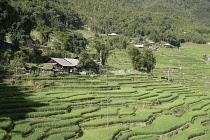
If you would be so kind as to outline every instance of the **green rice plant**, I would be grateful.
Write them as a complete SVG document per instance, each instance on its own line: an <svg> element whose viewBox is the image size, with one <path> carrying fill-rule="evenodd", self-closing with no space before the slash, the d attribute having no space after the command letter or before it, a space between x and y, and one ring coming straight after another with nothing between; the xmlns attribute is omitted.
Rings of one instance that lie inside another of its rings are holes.
<svg viewBox="0 0 210 140"><path fill-rule="evenodd" d="M209 140L210 132L210 126L209 125L205 127L205 132L206 134L196 139L201 140Z"/></svg>
<svg viewBox="0 0 210 140"><path fill-rule="evenodd" d="M98 97L98 98L90 100L83 101L79 102L70 103L71 106L75 106L88 105L93 105L102 103L107 101L107 98L102 97Z"/></svg>
<svg viewBox="0 0 210 140"><path fill-rule="evenodd" d="M68 126L72 125L76 125L77 124L83 120L82 118L71 118L73 119L62 120L56 119L53 121L43 122L37 123L33 125L34 128L45 127L50 127L51 129L54 128L59 128Z"/></svg>
<svg viewBox="0 0 210 140"><path fill-rule="evenodd" d="M10 133L11 136L13 137L15 135L19 137L21 137L18 135L21 135L23 137L28 135L33 132L33 129L31 125L30 126L30 122L24 122L22 123L15 123L15 125L11 132Z"/></svg>
<svg viewBox="0 0 210 140"><path fill-rule="evenodd" d="M129 127L127 126L121 125L118 125L114 126L108 126L103 128L89 129L84 130L84 133L82 137L77 140L96 140L98 139L103 140L107 140L118 139L116 138L117 134L118 134L122 131L125 131L129 129Z"/></svg>
<svg viewBox="0 0 210 140"><path fill-rule="evenodd" d="M63 114L66 112L63 110L57 110L59 111L55 110L57 111L52 111L38 112L21 113L17 113L9 114L9 116L12 120L22 119L29 118L44 117L55 115L59 114ZM8 116L8 114L3 114L5 115L1 115L0 117L4 117Z"/></svg>
<svg viewBox="0 0 210 140"><path fill-rule="evenodd" d="M20 113L24 113L33 112L36 110L30 107L26 107L28 108L23 108L9 109L4 109L0 110L0 114L7 114Z"/></svg>
<svg viewBox="0 0 210 140"><path fill-rule="evenodd" d="M61 133L51 135L44 140L64 140L69 139L76 136L75 132L59 132Z"/></svg>
<svg viewBox="0 0 210 140"><path fill-rule="evenodd" d="M153 118L153 114L156 113L160 112L160 110L137 110L135 115L124 115L119 117L115 116L115 117L104 116L104 118L100 118L92 120L85 122L84 122L80 125L83 127L96 127L106 125L119 124L132 123L130 124L136 123L138 124L139 123L148 121L152 116Z"/></svg>
<svg viewBox="0 0 210 140"><path fill-rule="evenodd" d="M204 128L205 130L205 127L201 125L201 123L204 119L205 121L205 118L201 118L201 119L195 121L193 124L189 123L189 127L186 129L178 133L178 134L171 137L170 136L170 140L178 140L176 139L188 140L194 137L204 135L205 133Z"/></svg>
<svg viewBox="0 0 210 140"><path fill-rule="evenodd" d="M51 136L52 135L61 133L66 132L73 132L75 135L75 133L80 131L80 129L78 125L70 125L72 126L68 126L60 128L55 128L51 129L48 131L47 131L46 135Z"/></svg>
<svg viewBox="0 0 210 140"><path fill-rule="evenodd" d="M20 98L17 97L15 98L10 98L6 100L4 99L0 99L0 105L2 104L15 103L13 102L18 103L24 103L25 101L26 100L22 97L18 97Z"/></svg>
<svg viewBox="0 0 210 140"><path fill-rule="evenodd" d="M37 127L39 128L34 128L34 132L26 137L24 137L24 140L37 140L42 138L45 137L47 131L51 129L52 128L46 127Z"/></svg>
<svg viewBox="0 0 210 140"><path fill-rule="evenodd" d="M1 117L8 117L9 116L11 120L25 119L26 117L26 113L13 113L15 114L11 114L7 115L9 114L4 114L0 116Z"/></svg>
<svg viewBox="0 0 210 140"><path fill-rule="evenodd" d="M122 89L121 87L121 90L117 90L105 91L98 91L90 92L90 94L124 94L137 93L137 90L135 90L130 88Z"/></svg>
<svg viewBox="0 0 210 140"><path fill-rule="evenodd" d="M102 90L103 88L103 90L108 89L106 90L111 89L119 89L119 86L109 85L88 85L84 86L84 85L79 86L81 85L77 85L75 86L51 86L48 88L59 89L82 89L89 90L98 89Z"/></svg>
<svg viewBox="0 0 210 140"><path fill-rule="evenodd" d="M50 100L49 101L53 100L51 99L63 99L72 97L86 94L88 93L81 93L66 91L68 92L52 92L48 93L50 92L44 93L39 93L38 97L41 98L42 97L43 98L44 97ZM31 99L35 100L38 98L33 99L35 98L28 98Z"/></svg>
<svg viewBox="0 0 210 140"><path fill-rule="evenodd" d="M34 126L35 125L40 125L42 123L48 123L57 121L59 120L54 118L48 117L43 117L44 118L29 119L31 118L28 119L16 121L16 124L29 123L33 128Z"/></svg>
<svg viewBox="0 0 210 140"><path fill-rule="evenodd" d="M196 104L191 107L192 111L200 110L204 108L206 106L210 105L210 101L208 100L203 100L205 101L200 102L202 103Z"/></svg>
<svg viewBox="0 0 210 140"><path fill-rule="evenodd" d="M118 113L119 108L117 107L106 107L108 108L103 108L98 111L90 113L85 114L82 116L86 119L88 118L99 117L103 117L108 115L109 116L117 115Z"/></svg>
<svg viewBox="0 0 210 140"><path fill-rule="evenodd" d="M44 80L78 80L78 78L73 76L71 77L24 77L20 79L23 80L28 80L26 81L31 80L39 80L37 81Z"/></svg>
<svg viewBox="0 0 210 140"><path fill-rule="evenodd" d="M158 100L162 103L165 102L169 102L173 101L178 98L179 98L178 95L173 94L173 95L167 98L163 98Z"/></svg>
<svg viewBox="0 0 210 140"><path fill-rule="evenodd" d="M159 94L156 94L152 93L154 94L150 94L143 96L139 97L138 100L143 100L148 98L155 97L159 96Z"/></svg>
<svg viewBox="0 0 210 140"><path fill-rule="evenodd" d="M172 84L170 83L164 83L160 82L158 83L153 83L149 84L145 83L140 85L136 85L136 84L132 87L137 88L141 88L154 87L160 87L158 86L162 87L160 86L166 86L164 87L169 86Z"/></svg>
<svg viewBox="0 0 210 140"><path fill-rule="evenodd" d="M20 103L6 104L2 104L0 105L0 109L10 109L19 108L34 107L42 106L43 104L42 103L34 102L29 102L27 103Z"/></svg>
<svg viewBox="0 0 210 140"><path fill-rule="evenodd" d="M171 97L172 95L174 95L169 92L164 92L160 94L159 95L159 100Z"/></svg>
<svg viewBox="0 0 210 140"><path fill-rule="evenodd" d="M143 126L130 127L130 130L132 131L122 134L119 138L119 140L123 140L128 139L134 136L141 135L149 135L153 134L157 135L162 134L175 130L185 124L186 124L186 121L181 118L168 115L169 116L161 116L156 118L151 125Z"/></svg>
<svg viewBox="0 0 210 140"><path fill-rule="evenodd" d="M26 114L26 117L29 118L43 117L46 117L59 114L63 114L66 112L62 110L57 111L56 109L56 111L52 111L38 112L31 112Z"/></svg>
<svg viewBox="0 0 210 140"><path fill-rule="evenodd" d="M11 118L5 117L0 117L0 123L1 121L0 125L0 129L5 129L9 128L12 124L11 120L9 119Z"/></svg>
<svg viewBox="0 0 210 140"><path fill-rule="evenodd" d="M100 109L99 107L92 107L88 108L76 109L71 110L71 112L69 113L64 114L60 114L52 116L52 117L60 119L68 119L72 118L81 117L83 114L90 113L94 112Z"/></svg>
<svg viewBox="0 0 210 140"><path fill-rule="evenodd" d="M132 79L130 78L117 78L119 77L113 78L108 77L100 80L104 81L102 80L106 81L105 80L109 82L113 82L114 80L114 82L118 81L122 82L123 81L132 81Z"/></svg>
<svg viewBox="0 0 210 140"><path fill-rule="evenodd" d="M53 105L49 105L40 107L35 107L31 108L38 112L51 111L68 110L66 109L70 108L70 105L68 104L51 104Z"/></svg>
<svg viewBox="0 0 210 140"><path fill-rule="evenodd" d="M7 132L4 130L0 128L0 140L4 140L7 136Z"/></svg>
<svg viewBox="0 0 210 140"><path fill-rule="evenodd" d="M156 135L140 135L138 136L134 136L129 139L132 140L143 140L141 139L146 140L157 140L158 138L158 136Z"/></svg>
<svg viewBox="0 0 210 140"><path fill-rule="evenodd" d="M58 99L52 100L53 103L57 103L70 102L76 101L89 100L95 99L96 98L91 95L87 94L85 95L81 95L69 97L70 98Z"/></svg>
<svg viewBox="0 0 210 140"><path fill-rule="evenodd" d="M11 140L24 140L24 139L20 133L15 133L11 132L9 135L10 138L11 136Z"/></svg>
<svg viewBox="0 0 210 140"><path fill-rule="evenodd" d="M125 108L120 108L118 114L119 115L129 115L134 114L134 110L135 112L134 107L123 107Z"/></svg>
<svg viewBox="0 0 210 140"><path fill-rule="evenodd" d="M83 128L87 128L89 127L93 128L94 127L104 126L108 125L106 126L116 124L122 123L121 122L119 118L120 117L111 117L111 118L107 116L108 117L94 119L94 120L87 121L80 124Z"/></svg>
<svg viewBox="0 0 210 140"><path fill-rule="evenodd" d="M59 81L59 82L62 86L63 84L67 85L71 84L72 85L77 85L79 84L82 85L80 84L85 85L104 85L107 83L105 81L97 80L93 80L79 81L71 81L67 80L69 81Z"/></svg>
<svg viewBox="0 0 210 140"><path fill-rule="evenodd" d="M172 101L173 102L169 102L163 103L157 106L153 106L153 108L160 109L170 110L171 109L178 106L185 104L185 101L183 99L185 98L182 96L178 98L177 99Z"/></svg>
<svg viewBox="0 0 210 140"><path fill-rule="evenodd" d="M181 116L182 118L189 122L193 123L194 121L195 120L200 117L204 117L204 116L208 115L208 112L204 112L203 110L199 110L197 111L187 112Z"/></svg>
<svg viewBox="0 0 210 140"><path fill-rule="evenodd" d="M107 102L107 98L103 103L98 104L101 106L107 106L122 105L124 106L130 103L134 103L137 101L129 99L125 98L127 97L131 97L129 96L111 96L112 100L109 102ZM112 98L118 98L116 100ZM121 100L118 99L119 97L120 99Z"/></svg>
<svg viewBox="0 0 210 140"><path fill-rule="evenodd" d="M191 97L186 97L186 95L184 99L186 103L192 105L197 102L200 102L201 101L200 97L194 96L195 97L191 96L193 97L189 96Z"/></svg>

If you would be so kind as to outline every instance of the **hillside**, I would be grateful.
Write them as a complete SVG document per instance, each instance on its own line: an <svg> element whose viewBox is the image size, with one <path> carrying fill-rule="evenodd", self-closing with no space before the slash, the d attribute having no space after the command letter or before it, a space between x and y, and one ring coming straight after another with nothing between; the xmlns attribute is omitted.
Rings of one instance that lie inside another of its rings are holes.
<svg viewBox="0 0 210 140"><path fill-rule="evenodd" d="M208 41L210 41L210 27L207 26L209 1L201 0L95 0L15 0L0 0L0 12L0 41L10 39L14 48L0 48L0 140L120 140L209 140L210 134L210 96L209 88L210 84L209 67L210 61L205 60L204 56L210 57ZM105 65L100 67L104 70L103 73L94 73L90 68L85 76L77 72L71 73L60 71L50 71L51 65L47 71L39 70L25 74L25 67L44 67L38 66L45 59L50 57L69 58L83 55L83 59L79 59L88 62L88 67L96 67L94 60L107 53L107 61L104 60ZM156 65L152 72L142 72L134 70L127 50L135 44L145 41L145 47L153 46L147 42L152 41L157 42L153 47L160 46L152 52L156 58ZM163 47L162 43L170 43L177 47L171 48ZM119 36L107 36L111 33L117 33Z"/></svg>
<svg viewBox="0 0 210 140"><path fill-rule="evenodd" d="M204 140L208 140L210 135L209 118L209 109L210 107L209 94L204 92L199 92L196 87L190 87L183 85L173 84L164 79L144 73L136 72L132 71L131 73L110 75L69 75L64 77L62 74L55 77L49 77L49 74L44 74L39 77L34 77L30 75L25 75L18 81L16 85L0 84L1 109L0 114L0 139L4 140L8 139L23 140L65 140L72 139L85 140L89 139L96 140L100 139L103 140L125 140L129 139L136 140L155 140L159 139L178 140L187 140L195 138Z"/></svg>
<svg viewBox="0 0 210 140"><path fill-rule="evenodd" d="M132 37L145 37L150 39L156 42L162 41L171 42L176 46L180 43L186 42L205 43L209 40L209 34L210 32L209 27L205 26L203 21L196 19L200 17L204 18L206 16L200 15L196 15L200 9L200 3L192 4L186 2L182 2L182 6L177 2L169 3L171 2L163 0L159 1L154 1L150 0L144 1L139 0L135 1L122 1L104 0L100 1L98 0L94 1L88 0L80 0L80 2L72 0L69 4L80 16L84 24L88 25L91 30L97 33L108 34L114 32L127 36ZM208 2L204 3L207 7ZM205 19L208 20L208 18Z"/></svg>
<svg viewBox="0 0 210 140"><path fill-rule="evenodd" d="M188 1L182 0L121 0L123 1L108 0L115 3L119 3L122 5L126 5L134 7L140 9L144 11L157 12L162 12L166 13L167 12L170 14L174 14L180 16L182 16L188 18L192 18L192 19L204 24L210 26L209 21L210 17L209 12L210 6L210 2L207 0L186 0Z"/></svg>

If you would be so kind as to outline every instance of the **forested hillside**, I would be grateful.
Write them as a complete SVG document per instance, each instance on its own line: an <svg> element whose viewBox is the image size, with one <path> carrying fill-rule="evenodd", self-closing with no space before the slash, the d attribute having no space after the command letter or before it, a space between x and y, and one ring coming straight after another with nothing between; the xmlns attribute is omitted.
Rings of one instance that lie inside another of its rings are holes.
<svg viewBox="0 0 210 140"><path fill-rule="evenodd" d="M209 11L210 5L209 0L119 0L111 0L109 1L119 3L122 5L126 5L135 7L140 8L145 11L158 12L167 12L172 13L177 15L182 16L189 18L194 18L194 20L198 20L198 21L207 25L210 26L209 21L210 21L209 18L210 18Z"/></svg>
<svg viewBox="0 0 210 140"><path fill-rule="evenodd" d="M108 43L112 48L116 46L125 49L129 42L130 38L134 38L137 40L150 40L156 42L167 42L175 46L180 47L181 43L188 42L200 43L201 44L210 41L209 15L208 13L210 2L206 0L190 0L186 1L180 0L101 0L31 0L24 0L12 1L0 0L0 30L1 34L0 39L2 43L5 39L13 43L13 49L0 51L2 60L9 62L11 64L10 60L22 60L19 62L13 62L16 63L25 64L22 62L28 62L37 63L41 62L48 57L69 57L77 55L83 50L85 50L87 44L93 40L82 37L84 36L76 31L79 29L87 29L95 34L105 34L116 33L121 36L108 41ZM50 48L50 50L43 52L38 49L42 46ZM36 58L37 54L38 55L43 57ZM122 41L119 45L119 40Z"/></svg>
<svg viewBox="0 0 210 140"><path fill-rule="evenodd" d="M81 2L76 1L72 0L70 4L71 4L81 17L84 23L90 26L91 29L96 32L103 33L118 32L116 33L122 34L133 37L146 36L150 39L156 42L162 40L168 42L174 42L173 45L178 45L181 43L191 41L197 43L205 43L207 38L209 37L209 31L208 27L203 26L203 24L194 18L190 11L182 8L177 5L164 1L115 1L107 1L105 0L101 1L97 0L93 2L94 1L88 0L81 0Z"/></svg>

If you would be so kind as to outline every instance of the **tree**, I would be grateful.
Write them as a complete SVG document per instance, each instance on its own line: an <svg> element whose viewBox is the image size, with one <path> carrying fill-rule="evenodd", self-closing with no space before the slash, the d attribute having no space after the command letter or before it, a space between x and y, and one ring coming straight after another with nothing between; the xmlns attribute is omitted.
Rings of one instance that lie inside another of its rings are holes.
<svg viewBox="0 0 210 140"><path fill-rule="evenodd" d="M92 60L90 56L86 51L82 51L80 54L80 58L78 59L80 59L77 67L79 69L84 69L88 71L90 71L97 72L98 66L98 64L97 64Z"/></svg>
<svg viewBox="0 0 210 140"><path fill-rule="evenodd" d="M56 36L52 39L53 47L56 50L60 50L58 51L63 50L68 51L72 53L78 54L83 50L84 50L87 44L87 40L80 34L72 32L68 32L59 31L55 32L54 31L54 36Z"/></svg>
<svg viewBox="0 0 210 140"><path fill-rule="evenodd" d="M109 55L109 51L112 49L104 43L100 42L102 41L96 40L93 42L93 47L95 48L97 52L96 53L97 59L102 65L106 65L105 64Z"/></svg>
<svg viewBox="0 0 210 140"><path fill-rule="evenodd" d="M5 0L0 0L0 42L4 41L5 38L5 34L11 29L12 25L18 21L19 19L19 17L17 11Z"/></svg>
<svg viewBox="0 0 210 140"><path fill-rule="evenodd" d="M7 49L4 53L2 57L3 59L4 60L9 63L12 58L12 50L11 49Z"/></svg>
<svg viewBox="0 0 210 140"><path fill-rule="evenodd" d="M143 65L142 64L142 54L141 50L140 52L138 48L131 46L129 46L127 53L128 53L132 62L133 68L137 70L140 70L141 69Z"/></svg>
<svg viewBox="0 0 210 140"><path fill-rule="evenodd" d="M143 48L143 67L147 69L147 72L151 72L155 67L156 61L156 59L154 55L152 50L150 49L145 48L144 50Z"/></svg>
<svg viewBox="0 0 210 140"><path fill-rule="evenodd" d="M132 46L130 46L128 50L128 53L130 57L132 62L133 68L137 70L142 70L140 69L145 68L147 72L151 72L155 67L156 61L156 59L154 55L152 50L146 48L142 49L141 50Z"/></svg>
<svg viewBox="0 0 210 140"><path fill-rule="evenodd" d="M12 70L16 69L16 75L19 69L17 68L22 68L26 66L26 62L28 62L29 58L23 51L24 50L21 50L14 53L14 59L10 61L10 66L14 69Z"/></svg>

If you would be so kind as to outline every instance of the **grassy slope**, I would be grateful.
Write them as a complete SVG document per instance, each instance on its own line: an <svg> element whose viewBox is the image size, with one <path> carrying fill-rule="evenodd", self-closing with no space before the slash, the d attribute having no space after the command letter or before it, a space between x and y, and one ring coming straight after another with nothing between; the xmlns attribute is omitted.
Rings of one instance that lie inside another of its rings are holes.
<svg viewBox="0 0 210 140"><path fill-rule="evenodd" d="M156 56L157 62L156 67L154 70L154 72L157 76L171 79L175 83L177 83L181 85L186 85L194 87L198 87L199 89L204 91L208 91L208 85L210 82L209 71L210 73L209 66L210 68L209 63L208 61L204 61L203 56L204 55L205 55L209 56L210 54L209 50L210 46L206 44L201 45L192 43L186 43L181 45L183 46L179 49L172 49L163 47L159 49L160 50L154 52ZM108 64L115 67L123 70L128 69L132 69L131 61L129 59L127 54L124 49L120 51L118 50L114 50L110 56L108 60Z"/></svg>
<svg viewBox="0 0 210 140"><path fill-rule="evenodd" d="M156 73L160 76L168 77L168 76L176 83L192 86L198 86L202 89L205 89L209 87L206 84L210 82L209 72L210 72L208 63L210 63L203 60L203 55L205 55L210 56L209 52L210 46L208 45L200 45L191 43L182 44L182 47L179 49L172 49L162 48L158 51L155 52L157 58L157 62L156 69L153 71Z"/></svg>

